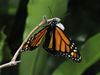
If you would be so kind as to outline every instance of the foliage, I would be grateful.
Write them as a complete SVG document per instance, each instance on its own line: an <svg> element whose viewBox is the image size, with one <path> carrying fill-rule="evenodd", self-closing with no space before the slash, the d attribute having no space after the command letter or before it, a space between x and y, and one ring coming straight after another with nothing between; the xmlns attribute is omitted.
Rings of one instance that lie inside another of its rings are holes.
<svg viewBox="0 0 100 75"><path fill-rule="evenodd" d="M99 12L100 4L96 2L100 0L93 1L93 0L89 1L91 0L16 0L18 1L12 0L7 1L5 0L1 0L0 7L0 32L0 61L1 63L5 63L6 60L7 62L16 51L20 45L22 41L23 37L25 39L26 37L32 29L40 23L43 18L43 16L47 16L47 18L58 17L62 19L61 23L62 22L66 28L66 30L65 32L71 35L71 38L73 38L77 41L77 45L81 54L82 58L82 62L78 63L72 61L66 58L66 60L59 57L56 57L52 56L45 51L42 46L42 43L39 47L32 51L27 51L22 53L20 56L21 63L18 66L12 67L7 68L2 70L1 75L47 75L83 75L81 74L87 75L92 73L93 71L94 73L94 75L99 75L100 73L100 51L99 53L100 45L100 22L99 20L100 16ZM39 31L42 27L36 31L33 35ZM5 28L2 32L2 27L5 26ZM26 22L26 26L25 24ZM13 71L12 69L13 67Z"/></svg>
<svg viewBox="0 0 100 75"><path fill-rule="evenodd" d="M3 32L2 30L0 33L0 63L2 61L3 57L2 52L3 54L3 48L6 37L4 33Z"/></svg>
<svg viewBox="0 0 100 75"><path fill-rule="evenodd" d="M27 32L29 33L31 29L32 30L36 25L38 25L41 20L42 20L43 16L45 16L46 14L47 18L51 18L50 8L52 11L55 11L53 12L52 12L54 16L59 17L65 14L66 10L66 1L62 0L57 1L55 5L55 1L53 0L48 0L48 1L46 0L41 0L43 1L39 0L41 1L30 1L28 5L28 9L29 15L27 20L27 24L25 33L25 37ZM42 75L44 70L43 67L45 66L47 59L48 56L46 52L44 52L42 47L40 47L36 49L36 52L35 50L31 53L27 53L29 54L25 53L25 55L23 52L22 57L22 61L23 61L20 66L21 67L20 70L20 75L33 75L31 74L36 75L40 75L40 74ZM22 67L27 67L27 65L25 64L30 64L30 67L27 71L27 68L26 69ZM57 8L60 3L65 3L59 8ZM36 11L34 10L39 9ZM49 5L48 3L49 2ZM60 13L57 13L58 12ZM58 14L55 14L56 13ZM25 56L26 55L28 56ZM23 71L25 72L22 72Z"/></svg>
<svg viewBox="0 0 100 75"><path fill-rule="evenodd" d="M99 42L100 37L100 33L96 35L91 38L80 48L82 57L84 57L81 59L83 59L81 63L76 63L71 61L67 61L60 65L60 67L55 71L53 75L59 75L57 74L62 75L67 75L65 74L72 75L81 75L87 68L100 59L100 51L99 53L100 45L99 47L100 43L100 40ZM75 72L72 72L73 71Z"/></svg>

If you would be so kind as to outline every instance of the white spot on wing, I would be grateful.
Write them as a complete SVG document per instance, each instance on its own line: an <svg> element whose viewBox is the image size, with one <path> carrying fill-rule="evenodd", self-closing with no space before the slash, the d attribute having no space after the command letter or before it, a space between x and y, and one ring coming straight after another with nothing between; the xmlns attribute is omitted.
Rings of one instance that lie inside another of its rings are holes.
<svg viewBox="0 0 100 75"><path fill-rule="evenodd" d="M56 24L56 26L57 26L63 30L64 32L65 28L64 25L60 23Z"/></svg>

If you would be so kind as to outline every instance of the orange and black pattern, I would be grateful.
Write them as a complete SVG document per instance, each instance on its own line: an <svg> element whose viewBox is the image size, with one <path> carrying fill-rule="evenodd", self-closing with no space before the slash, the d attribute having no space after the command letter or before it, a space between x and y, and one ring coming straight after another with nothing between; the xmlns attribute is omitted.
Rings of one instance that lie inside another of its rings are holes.
<svg viewBox="0 0 100 75"><path fill-rule="evenodd" d="M67 57L77 62L80 62L81 58L81 57L78 51L76 45L75 47L75 43L70 40L59 27L56 26L54 30L52 31L51 32L48 28L49 31L47 32L45 42L43 46L45 50L46 48L46 52L47 51L51 54L57 56Z"/></svg>
<svg viewBox="0 0 100 75"><path fill-rule="evenodd" d="M57 24L56 20L52 21L51 21L48 26L47 26L41 30L36 34L35 33L34 37L29 38L28 40L24 45L22 49L22 51L31 50L35 49L36 48L40 45L43 38L44 37L45 37L45 41L43 45L43 48L49 53L55 56L60 56L69 58L77 62L80 62L81 61L81 57L79 51L77 50L77 46L76 48L74 41L73 43L72 40L66 35L62 29L55 25Z"/></svg>
<svg viewBox="0 0 100 75"><path fill-rule="evenodd" d="M37 48L40 44L42 40L46 33L49 26L48 26L44 28L32 37L31 36L28 40L23 46L21 51L33 50L33 49Z"/></svg>

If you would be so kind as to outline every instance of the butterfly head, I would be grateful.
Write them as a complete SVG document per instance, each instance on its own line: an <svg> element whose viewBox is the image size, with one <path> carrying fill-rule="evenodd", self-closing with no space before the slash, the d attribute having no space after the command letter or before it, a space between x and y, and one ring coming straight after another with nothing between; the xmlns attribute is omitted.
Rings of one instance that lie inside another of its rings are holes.
<svg viewBox="0 0 100 75"><path fill-rule="evenodd" d="M56 19L53 19L51 22L51 26L56 25L58 23Z"/></svg>
<svg viewBox="0 0 100 75"><path fill-rule="evenodd" d="M60 22L61 19L59 18L51 18L53 19L48 19L48 24L52 26L56 26L56 24Z"/></svg>

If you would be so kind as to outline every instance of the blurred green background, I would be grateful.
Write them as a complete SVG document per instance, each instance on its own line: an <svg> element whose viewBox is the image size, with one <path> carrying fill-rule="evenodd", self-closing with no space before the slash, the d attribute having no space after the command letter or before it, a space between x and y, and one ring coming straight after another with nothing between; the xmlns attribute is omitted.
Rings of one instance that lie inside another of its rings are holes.
<svg viewBox="0 0 100 75"><path fill-rule="evenodd" d="M62 19L61 23L62 22L66 28L65 32L73 39L75 40L82 57L82 62L78 63L72 61L72 60L60 58L61 57L55 57L48 54L42 47L42 45L35 50L34 50L31 52L24 52L19 56L17 60L21 60L22 62L16 66L0 69L0 75L100 75L100 0L0 0L0 64L2 64L10 61L12 57L22 42L33 28L38 25L43 18L43 16L47 16L48 18L52 18L52 16L49 9L50 8L52 12L54 17L58 17Z"/></svg>

